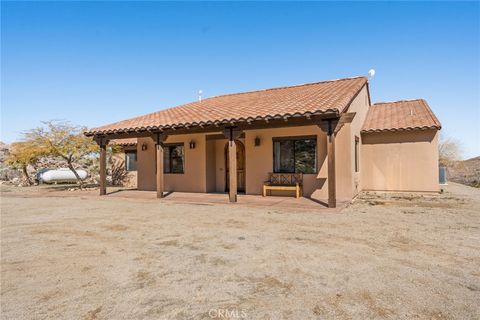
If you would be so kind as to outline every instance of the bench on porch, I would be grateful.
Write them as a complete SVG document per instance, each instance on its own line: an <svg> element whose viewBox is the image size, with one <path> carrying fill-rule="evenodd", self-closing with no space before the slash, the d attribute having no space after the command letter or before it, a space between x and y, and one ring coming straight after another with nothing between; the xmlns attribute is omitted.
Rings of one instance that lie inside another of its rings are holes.
<svg viewBox="0 0 480 320"><path fill-rule="evenodd" d="M263 185L263 191L262 195L266 196L268 190L295 191L295 197L298 198L302 195L302 187L303 173L268 173L268 181L265 181Z"/></svg>

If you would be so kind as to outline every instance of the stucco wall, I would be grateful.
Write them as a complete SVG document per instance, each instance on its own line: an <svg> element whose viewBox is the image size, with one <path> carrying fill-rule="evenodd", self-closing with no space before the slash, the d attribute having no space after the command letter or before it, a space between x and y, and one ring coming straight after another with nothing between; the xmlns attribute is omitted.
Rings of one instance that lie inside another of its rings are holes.
<svg viewBox="0 0 480 320"><path fill-rule="evenodd" d="M317 174L304 174L304 196L311 196L315 198L324 199L328 194L326 181L327 173L326 148L326 136L318 126L304 126L298 127L267 129L245 131L246 166L246 194L261 194L262 190L263 182L268 179L268 173L273 171L273 137L281 137L317 135L317 168L319 169ZM255 147L254 142L255 136L260 138L260 146Z"/></svg>
<svg viewBox="0 0 480 320"><path fill-rule="evenodd" d="M131 188L136 188L137 186L137 171L127 171L126 181L125 179L123 186ZM125 167L125 151L124 153L125 147L121 152L117 152L112 155L112 162L114 162L116 166L121 166ZM135 147L128 147L125 149L131 149L135 150Z"/></svg>
<svg viewBox="0 0 480 320"><path fill-rule="evenodd" d="M339 133L338 140L342 138L341 135L348 135L344 137L343 146L337 149L336 155L343 157L343 161L341 162L336 161L338 172L338 166L343 164L342 169L346 170L345 164L349 163L349 171L343 173L345 179L340 179L340 185L337 184L337 196L340 200L341 198L350 199L355 196L358 192L362 190L362 185L361 172L355 172L355 136L360 139L359 143L361 144L361 140L362 138L360 133L370 106L368 94L367 86L364 86L348 108L347 112L355 112L355 116L352 122L344 126ZM359 159L361 159L361 148L359 148Z"/></svg>
<svg viewBox="0 0 480 320"><path fill-rule="evenodd" d="M362 151L361 166L362 186L364 190L393 191L439 191L438 174L438 132L435 130L428 130L424 131L393 132L379 133L370 133L362 135Z"/></svg>
<svg viewBox="0 0 480 320"><path fill-rule="evenodd" d="M353 173L351 164L353 157L353 153L351 141L352 134L350 124L345 124L337 134L335 140L335 162L336 184L336 196L338 200L347 200L353 198ZM327 164L328 169L328 160L326 160ZM328 182L327 184L327 191L328 189Z"/></svg>
<svg viewBox="0 0 480 320"><path fill-rule="evenodd" d="M152 138L138 138L137 143L137 188L140 190L156 190L155 163L155 144ZM142 151L142 145L146 143L147 150Z"/></svg>
<svg viewBox="0 0 480 320"><path fill-rule="evenodd" d="M207 188L206 177L206 140L204 134L193 134L189 135L177 135L169 136L165 142L166 144L173 143L184 143L185 150L184 165L184 174L164 174L164 185L165 191L196 192L206 192ZM155 163L155 144L152 138L138 138L137 155L138 161L137 165L138 179L138 189L143 190L156 190ZM194 149L189 149L189 143L193 140L196 145ZM141 148L143 143L147 143L147 150L142 152Z"/></svg>

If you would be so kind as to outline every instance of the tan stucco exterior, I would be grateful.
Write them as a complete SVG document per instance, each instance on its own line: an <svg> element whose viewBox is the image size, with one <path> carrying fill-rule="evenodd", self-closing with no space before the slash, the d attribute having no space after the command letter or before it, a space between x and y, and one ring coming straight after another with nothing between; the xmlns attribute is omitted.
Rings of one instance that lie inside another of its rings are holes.
<svg viewBox="0 0 480 320"><path fill-rule="evenodd" d="M304 196L310 196L323 198L327 195L325 182L327 173L326 168L326 135L316 126L307 126L303 127L299 127L272 129L267 129L247 131L245 135L246 165L247 169L246 174L246 194L261 194L263 183L268 177L268 173L273 171L273 138L317 135L317 165L318 173L314 174L304 174L303 179L304 190L303 191ZM254 141L256 137L260 138L260 146L255 147ZM275 194L285 194L286 192L277 191Z"/></svg>
<svg viewBox="0 0 480 320"><path fill-rule="evenodd" d="M268 173L273 171L273 138L317 135L317 164L318 174L304 174L304 188L303 192L304 196L310 196L315 193L314 197L325 198L327 194L325 181L327 173L326 154L326 136L318 126L306 126L302 127L297 127L246 131L245 136L246 160L246 194L261 194L263 183L268 177ZM255 147L254 140L256 137L260 138L260 146ZM283 192L277 191L277 195Z"/></svg>
<svg viewBox="0 0 480 320"><path fill-rule="evenodd" d="M370 104L367 86L365 86L354 99L346 112L354 112L355 116L352 122L345 124L336 136L336 159L335 164L336 170L337 198L340 200L352 199L361 189L359 172L355 172L355 137L361 137L360 132L367 114ZM360 152L359 157L361 157L361 149Z"/></svg>
<svg viewBox="0 0 480 320"><path fill-rule="evenodd" d="M360 134L370 103L366 85L354 99L346 112L354 112L355 116L352 122L344 125L336 135L335 150L336 197L340 200L351 200L360 190L434 191L438 191L437 142L436 131L418 131L406 133L394 133ZM245 130L244 135L239 140L245 147L245 194L261 195L263 182L267 179L268 173L273 171L273 138L304 136L317 136L317 174L304 174L303 185L303 195L321 200L328 199L328 185L327 136L317 125L306 126ZM185 147L185 170L183 174L164 174L164 191L197 192L225 192L226 180L226 170L225 147L228 140L220 137L221 131L205 134L172 135L168 137L165 143L183 143ZM150 138L139 138L137 146L138 189L143 190L156 190L155 167L155 142ZM355 171L355 137L360 141L358 148L359 170ZM195 148L189 149L190 141L195 141ZM260 138L260 146L255 146L255 138ZM142 150L144 143L147 148Z"/></svg>
<svg viewBox="0 0 480 320"><path fill-rule="evenodd" d="M150 138L139 138L137 142L137 175L138 179L137 184L139 190L155 190L156 186L155 177L155 164L155 142ZM146 150L142 150L142 146L144 146L145 144Z"/></svg>
<svg viewBox="0 0 480 320"><path fill-rule="evenodd" d="M424 131L416 131L381 133L370 133L362 135L362 140L361 177L363 190L394 191L410 191L439 192L438 163L438 131L434 130L426 130Z"/></svg>
<svg viewBox="0 0 480 320"><path fill-rule="evenodd" d="M112 164L114 164L117 166L125 166L125 151L127 150L131 150L131 149L135 150L136 146L130 146L126 147L121 147L121 150L112 154ZM131 188L136 188L137 186L137 171L127 171L126 179L125 180L123 184L123 186Z"/></svg>
<svg viewBox="0 0 480 320"><path fill-rule="evenodd" d="M184 165L184 174L165 174L164 179L165 191L195 192L207 192L207 164L206 153L207 147L205 134L192 134L190 135L177 135L169 136L164 144L175 143L183 143L185 148ZM150 138L138 138L137 150L138 188L141 190L156 190L155 167L155 159L156 155L155 148L155 142ZM191 141L195 141L195 148L190 150L189 145ZM142 150L142 144L146 144L148 150Z"/></svg>
<svg viewBox="0 0 480 320"><path fill-rule="evenodd" d="M326 153L326 136L318 126L303 126L298 127L245 131L245 137L238 140L245 145L245 160L246 164L245 177L245 194L261 194L262 186L268 175L273 169L273 137L317 136L317 159L319 172L315 174L304 174L304 196L313 196L320 198L327 198L327 187L325 183L327 174ZM168 137L165 143L184 143L185 149L185 174L165 174L165 191L196 192L225 192L226 173L225 147L228 140L224 139L207 140L207 135L202 134L194 135L180 135ZM155 142L150 138L140 138L138 142L137 150L138 186L139 190L155 190ZM259 137L261 141L260 146L254 147L254 137ZM189 149L189 144L191 140L195 141L195 149ZM142 150L142 144L147 144L147 150ZM209 134L211 135L219 135L221 132ZM342 157L338 157L338 162L342 161Z"/></svg>

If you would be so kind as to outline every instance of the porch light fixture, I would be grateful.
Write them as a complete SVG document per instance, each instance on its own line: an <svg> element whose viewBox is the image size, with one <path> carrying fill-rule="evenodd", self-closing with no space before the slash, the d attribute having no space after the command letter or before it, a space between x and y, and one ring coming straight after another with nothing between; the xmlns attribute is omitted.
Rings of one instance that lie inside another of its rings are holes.
<svg viewBox="0 0 480 320"><path fill-rule="evenodd" d="M191 140L189 144L189 148L192 149L196 148L195 147L195 141Z"/></svg>
<svg viewBox="0 0 480 320"><path fill-rule="evenodd" d="M146 151L148 147L147 143L144 142L142 145L141 149L142 151Z"/></svg>
<svg viewBox="0 0 480 320"><path fill-rule="evenodd" d="M260 146L260 139L257 135L257 138L256 136L254 140L254 144L257 148L257 146Z"/></svg>

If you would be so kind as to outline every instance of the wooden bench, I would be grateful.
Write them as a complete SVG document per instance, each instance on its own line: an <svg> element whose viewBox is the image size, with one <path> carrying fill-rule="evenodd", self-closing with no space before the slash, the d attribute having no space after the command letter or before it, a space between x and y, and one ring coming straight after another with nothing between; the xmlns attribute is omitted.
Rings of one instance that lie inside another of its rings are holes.
<svg viewBox="0 0 480 320"><path fill-rule="evenodd" d="M303 173L268 173L268 181L265 181L263 185L263 191L262 195L266 197L268 189L269 190L295 191L296 198L300 197L302 193L302 187Z"/></svg>

